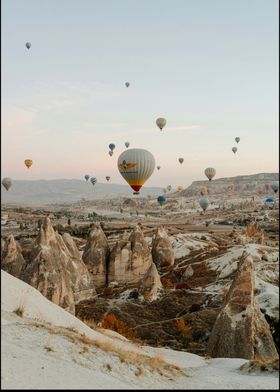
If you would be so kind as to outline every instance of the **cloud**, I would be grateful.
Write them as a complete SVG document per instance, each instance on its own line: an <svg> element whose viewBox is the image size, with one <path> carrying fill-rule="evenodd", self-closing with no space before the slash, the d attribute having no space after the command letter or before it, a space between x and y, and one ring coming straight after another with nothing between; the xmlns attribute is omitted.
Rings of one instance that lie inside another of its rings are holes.
<svg viewBox="0 0 280 392"><path fill-rule="evenodd" d="M200 128L200 125L190 125L186 126L182 126L172 127L168 127L168 130L174 131L185 130L195 129Z"/></svg>

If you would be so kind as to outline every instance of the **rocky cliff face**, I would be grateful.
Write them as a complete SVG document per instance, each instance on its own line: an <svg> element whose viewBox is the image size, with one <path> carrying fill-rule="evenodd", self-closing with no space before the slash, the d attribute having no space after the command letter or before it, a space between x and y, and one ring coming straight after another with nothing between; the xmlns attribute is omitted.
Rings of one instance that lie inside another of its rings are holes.
<svg viewBox="0 0 280 392"><path fill-rule="evenodd" d="M168 236L167 232L166 231L163 227L159 227L153 239L152 246L152 254L153 260L157 267L172 266L174 263L174 254L172 246L172 242Z"/></svg>
<svg viewBox="0 0 280 392"><path fill-rule="evenodd" d="M110 255L108 274L108 283L115 281L119 283L131 283L139 281L146 273L151 265L152 261L152 256L149 248L146 242L142 231L140 227L136 225L136 227L127 239L127 233L125 233L123 239L117 242L113 248Z"/></svg>
<svg viewBox="0 0 280 392"><path fill-rule="evenodd" d="M254 263L252 258L247 252L243 252L239 262L238 269L225 299L225 304L218 316L214 325L208 344L208 354L214 357L222 357L243 358L253 360L258 360L266 362L270 362L278 358L278 356L268 324L258 305L256 304L254 292L255 288L255 276Z"/></svg>
<svg viewBox="0 0 280 392"><path fill-rule="evenodd" d="M100 225L101 224L96 224L95 228L90 232L84 251L82 258L90 273L96 287L104 287L106 283L107 265L110 251L107 239Z"/></svg>
<svg viewBox="0 0 280 392"><path fill-rule="evenodd" d="M18 245L13 236L14 235L10 235L7 239L8 240L2 242L2 239L1 242L1 268L12 275L16 277L19 277L25 265L25 261L22 255L20 246Z"/></svg>
<svg viewBox="0 0 280 392"><path fill-rule="evenodd" d="M72 313L75 313L75 304L84 299L91 298L96 292L91 278L75 247L75 243L70 236L66 234L63 238L54 230L48 217L46 217L41 228L38 236L35 241L34 246L30 255L30 259L26 268L21 275L20 278L37 289L50 300Z"/></svg>

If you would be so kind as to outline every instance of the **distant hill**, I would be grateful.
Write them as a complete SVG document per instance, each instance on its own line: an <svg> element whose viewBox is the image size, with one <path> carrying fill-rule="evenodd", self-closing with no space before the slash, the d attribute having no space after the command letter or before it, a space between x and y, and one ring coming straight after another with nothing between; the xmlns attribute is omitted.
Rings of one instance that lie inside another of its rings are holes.
<svg viewBox="0 0 280 392"><path fill-rule="evenodd" d="M260 174L238 176L232 177L227 177L215 179L214 178L211 182L207 180L199 181L195 181L188 187L185 190L182 194L185 196L190 196L198 194L201 186L206 186L211 194L216 194L228 192L240 193L247 192L254 192L261 194L265 194L269 193L273 194L270 184L274 181L279 181L279 173L258 173Z"/></svg>
<svg viewBox="0 0 280 392"><path fill-rule="evenodd" d="M109 183L98 183L93 186L90 182L74 179L60 179L56 180L13 180L13 184L8 193L2 185L1 190L1 197L2 203L20 204L29 205L39 205L55 203L68 203L75 202L84 198L88 200L91 200L103 198L110 198L122 196L131 196L133 192L129 186ZM141 195L145 196L149 195L154 196L162 193L162 188L158 187L144 187L141 191Z"/></svg>

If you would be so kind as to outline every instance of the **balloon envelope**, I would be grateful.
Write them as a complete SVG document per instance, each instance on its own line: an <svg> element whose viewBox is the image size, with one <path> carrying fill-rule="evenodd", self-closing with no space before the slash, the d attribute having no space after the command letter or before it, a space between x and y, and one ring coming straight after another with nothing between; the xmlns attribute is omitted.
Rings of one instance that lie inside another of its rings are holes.
<svg viewBox="0 0 280 392"><path fill-rule="evenodd" d="M8 190L9 190L12 185L12 179L7 177L5 177L4 179L3 177L2 184L8 192Z"/></svg>
<svg viewBox="0 0 280 392"><path fill-rule="evenodd" d="M128 83L127 81L125 84L126 87L129 87L130 85L129 81Z"/></svg>
<svg viewBox="0 0 280 392"><path fill-rule="evenodd" d="M178 160L181 165L184 161L184 158L179 158Z"/></svg>
<svg viewBox="0 0 280 392"><path fill-rule="evenodd" d="M201 185L200 190L201 195L207 194L207 188L204 186L202 186Z"/></svg>
<svg viewBox="0 0 280 392"><path fill-rule="evenodd" d="M158 118L156 121L157 126L160 128L161 131L162 129L166 124L166 119L162 118Z"/></svg>
<svg viewBox="0 0 280 392"><path fill-rule="evenodd" d="M130 142L125 142L126 149L127 148L128 148L130 144Z"/></svg>
<svg viewBox="0 0 280 392"><path fill-rule="evenodd" d="M106 176L106 180L109 181L110 180L110 176Z"/></svg>
<svg viewBox="0 0 280 392"><path fill-rule="evenodd" d="M163 205L166 201L166 197L163 195L159 196L158 196L157 200L160 205Z"/></svg>
<svg viewBox="0 0 280 392"><path fill-rule="evenodd" d="M141 188L147 180L152 174L154 170L155 166L155 159L153 155L148 151L144 149L129 149L123 152L122 152L118 159L118 168L120 173L134 191L138 193Z"/></svg>
<svg viewBox="0 0 280 392"><path fill-rule="evenodd" d="M30 168L32 166L33 162L31 159L26 159L24 162L27 168Z"/></svg>
<svg viewBox="0 0 280 392"><path fill-rule="evenodd" d="M113 155L113 151L110 151L108 152L111 157Z"/></svg>
<svg viewBox="0 0 280 392"><path fill-rule="evenodd" d="M178 186L177 188L177 192L183 192L184 191L184 187L182 186Z"/></svg>
<svg viewBox="0 0 280 392"><path fill-rule="evenodd" d="M202 198L200 198L199 201L200 206L203 210L204 211L206 210L210 203L208 198L204 197Z"/></svg>
<svg viewBox="0 0 280 392"><path fill-rule="evenodd" d="M26 49L30 49L31 45L31 44L32 43L28 42L24 45L28 48Z"/></svg>
<svg viewBox="0 0 280 392"><path fill-rule="evenodd" d="M168 192L170 192L172 188L171 184L170 186L169 184L166 188Z"/></svg>
<svg viewBox="0 0 280 392"><path fill-rule="evenodd" d="M234 154L236 153L238 149L236 148L238 147L233 147L232 150Z"/></svg>
<svg viewBox="0 0 280 392"><path fill-rule="evenodd" d="M210 182L212 179L216 174L216 170L213 168L207 167L209 168L206 168L204 172L206 176L209 180Z"/></svg>
<svg viewBox="0 0 280 392"><path fill-rule="evenodd" d="M271 183L271 187L276 194L279 188L279 181L274 181Z"/></svg>
<svg viewBox="0 0 280 392"><path fill-rule="evenodd" d="M91 185L95 185L97 181L98 180L94 177L91 177L90 182L93 184Z"/></svg>
<svg viewBox="0 0 280 392"><path fill-rule="evenodd" d="M160 170L161 166L157 166L157 170Z"/></svg>
<svg viewBox="0 0 280 392"><path fill-rule="evenodd" d="M112 152L114 150L116 146L114 145L116 144L109 144L109 148Z"/></svg>
<svg viewBox="0 0 280 392"><path fill-rule="evenodd" d="M86 179L87 182L89 180L90 176L91 175L87 174L83 177Z"/></svg>
<svg viewBox="0 0 280 392"><path fill-rule="evenodd" d="M238 144L240 140L240 138L238 137L236 137L235 140Z"/></svg>

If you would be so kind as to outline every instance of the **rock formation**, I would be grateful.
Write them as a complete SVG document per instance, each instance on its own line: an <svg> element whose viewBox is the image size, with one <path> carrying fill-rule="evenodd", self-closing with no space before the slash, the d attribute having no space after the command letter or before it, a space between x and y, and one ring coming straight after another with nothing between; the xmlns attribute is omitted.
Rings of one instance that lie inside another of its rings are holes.
<svg viewBox="0 0 280 392"><path fill-rule="evenodd" d="M93 280L96 287L105 287L106 283L107 264L110 251L107 239L100 225L101 224L96 224L94 229L90 232L83 254L82 258L88 270L91 274Z"/></svg>
<svg viewBox="0 0 280 392"><path fill-rule="evenodd" d="M171 240L170 240L166 231L163 227L159 227L153 239L152 246L152 254L153 260L157 267L172 266L174 263L174 254Z"/></svg>
<svg viewBox="0 0 280 392"><path fill-rule="evenodd" d="M253 240L254 243L263 244L264 242L264 234L260 226L256 221L249 223L246 228L246 236Z"/></svg>
<svg viewBox="0 0 280 392"><path fill-rule="evenodd" d="M213 357L222 357L243 358L253 360L258 360L266 362L270 362L278 358L278 356L268 324L264 316L256 303L254 294L255 286L255 278L254 263L251 257L245 250L240 259L237 272L225 299L225 304L218 316L213 327L208 344L208 354Z"/></svg>
<svg viewBox="0 0 280 392"><path fill-rule="evenodd" d="M122 239L116 243L111 252L109 261L108 278L108 284L112 281L116 281L119 283L130 283L137 282L145 275L152 263L152 256L141 229L139 225L135 228L128 239L126 233Z"/></svg>
<svg viewBox="0 0 280 392"><path fill-rule="evenodd" d="M18 278L20 275L25 265L25 260L22 255L20 246L14 239L13 235L9 235L7 239L3 243L1 239L1 268L12 275Z"/></svg>
<svg viewBox="0 0 280 392"><path fill-rule="evenodd" d="M144 276L141 280L139 286L139 293L143 295L145 300L151 301L155 299L156 299L157 295L158 294L162 287L160 277L155 264L153 262L150 267Z"/></svg>
<svg viewBox="0 0 280 392"><path fill-rule="evenodd" d="M92 279L79 255L79 253L73 240L68 234L64 235L64 239L53 229L50 219L46 217L40 229L38 236L34 242L34 246L30 255L30 259L20 278L37 289L50 300L60 306L72 313L75 313L75 304L84 299L89 299L96 293Z"/></svg>

